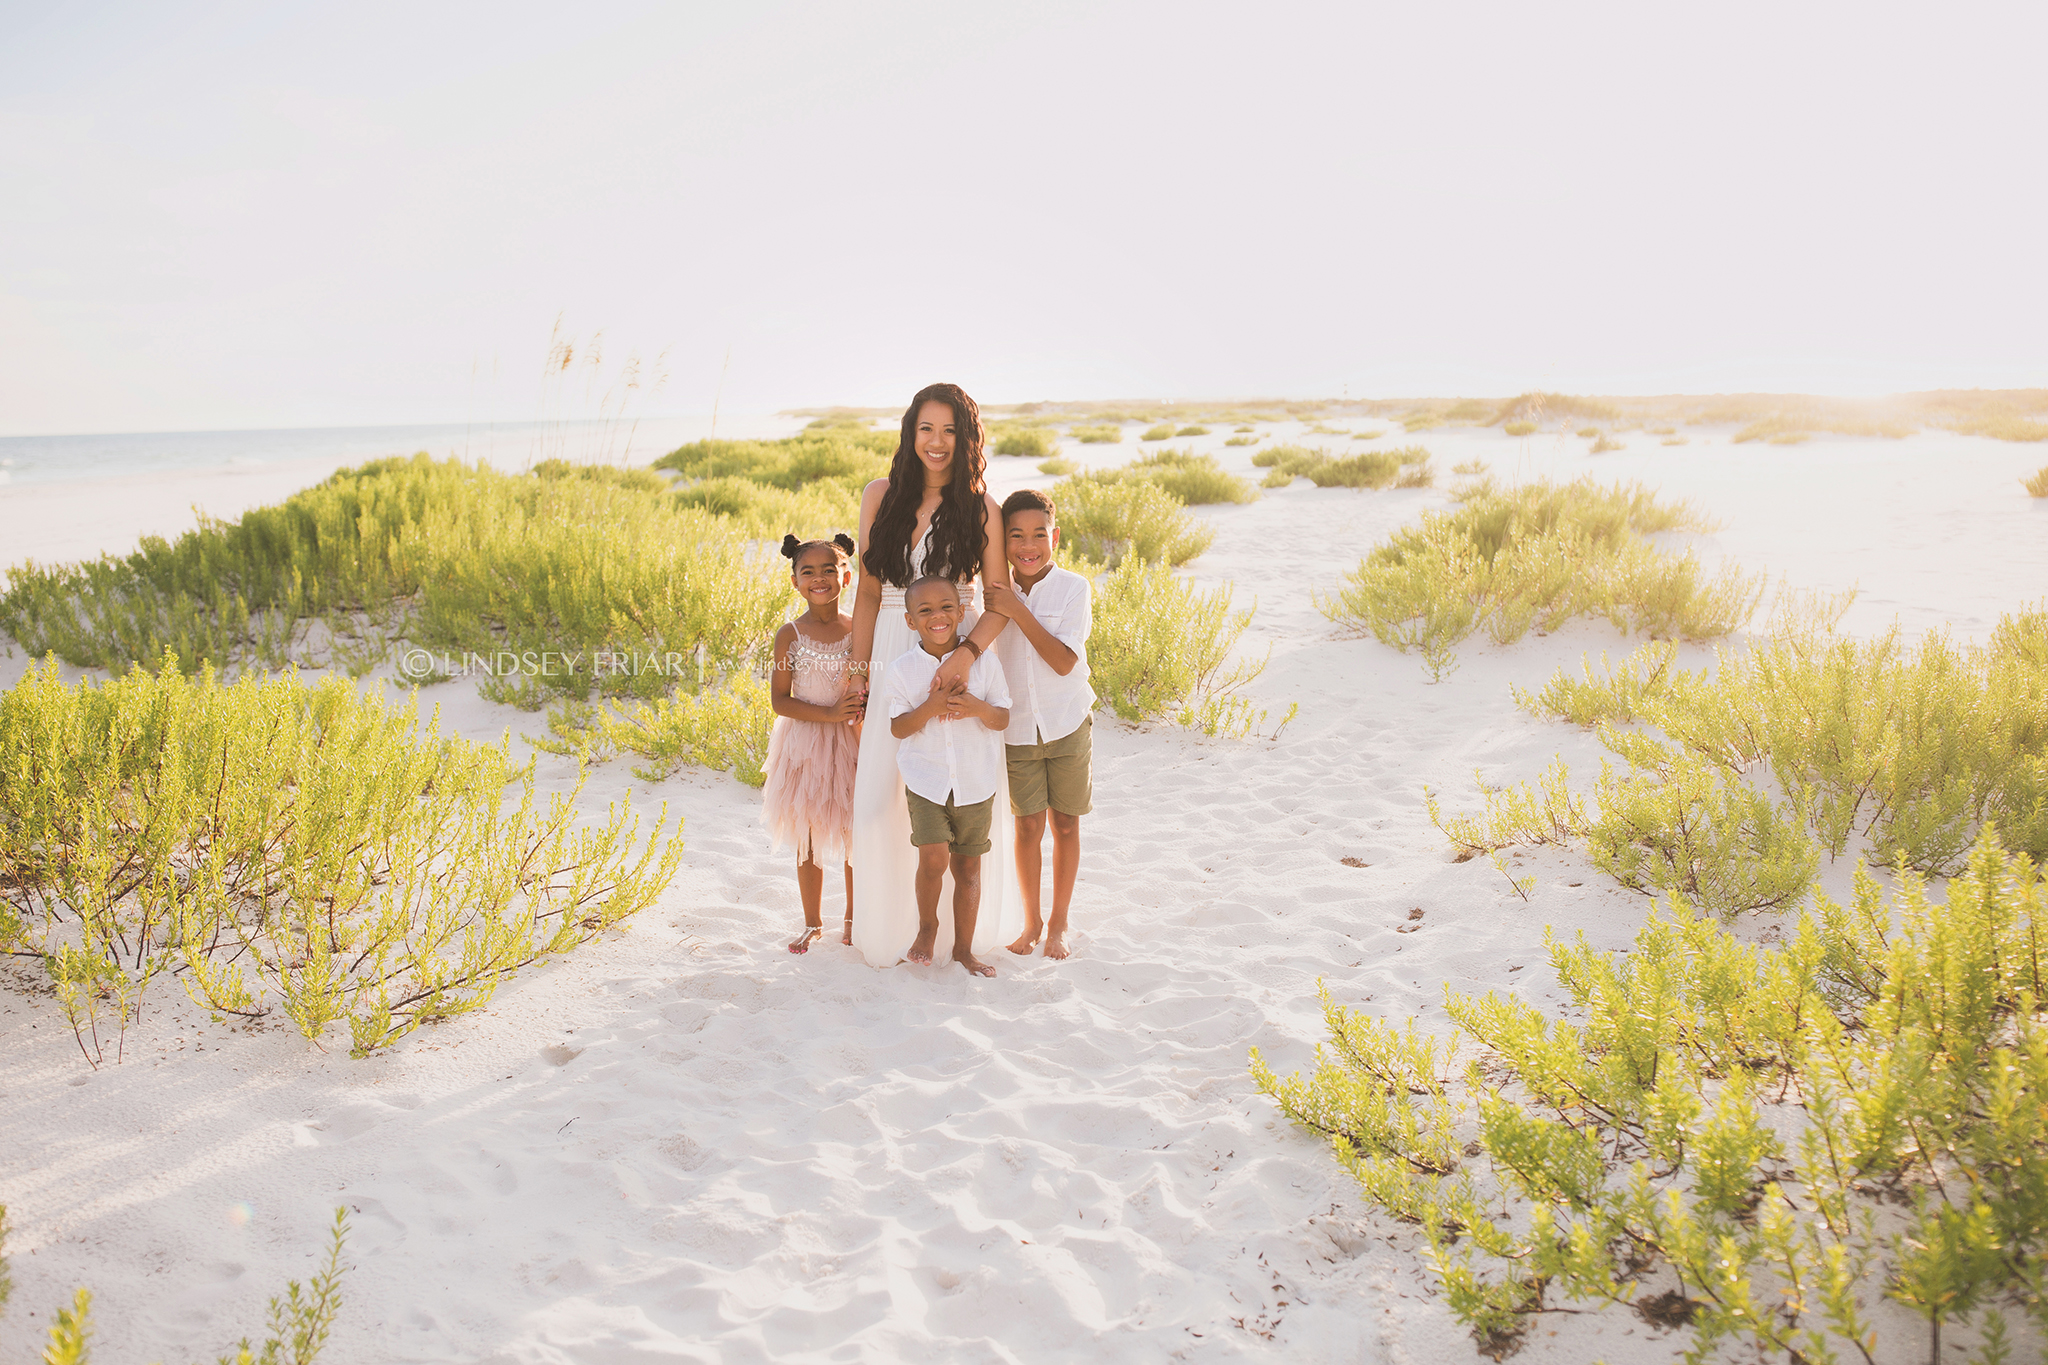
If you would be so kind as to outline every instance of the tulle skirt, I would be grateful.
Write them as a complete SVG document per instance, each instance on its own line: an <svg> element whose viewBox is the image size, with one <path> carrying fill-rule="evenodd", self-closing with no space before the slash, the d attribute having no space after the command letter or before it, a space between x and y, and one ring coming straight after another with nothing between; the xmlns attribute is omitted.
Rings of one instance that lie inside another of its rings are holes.
<svg viewBox="0 0 2048 1365"><path fill-rule="evenodd" d="M887 669L917 641L904 619L901 590L885 587L875 629L869 677L869 708L862 727L853 801L854 944L871 966L888 967L900 962L917 934L918 919L914 881L917 864L903 782L896 760L898 744L885 711ZM973 946L976 955L992 961L1004 956L999 949L1023 931L1023 901L1014 868L1014 827L1006 781L997 789L990 836L993 848L981 860L982 890ZM953 950L953 877L947 872L938 903L939 932L934 951L934 963L947 962ZM961 633L970 630L978 616L978 583Z"/></svg>
<svg viewBox="0 0 2048 1365"><path fill-rule="evenodd" d="M775 848L793 843L799 862L846 862L851 841L852 811L858 744L852 724L824 723L777 717L772 727L765 766L762 818Z"/></svg>

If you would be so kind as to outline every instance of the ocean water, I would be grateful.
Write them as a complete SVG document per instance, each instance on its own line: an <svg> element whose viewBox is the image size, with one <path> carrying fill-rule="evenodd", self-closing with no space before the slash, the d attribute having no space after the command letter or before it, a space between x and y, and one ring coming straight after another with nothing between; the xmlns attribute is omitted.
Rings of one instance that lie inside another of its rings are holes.
<svg viewBox="0 0 2048 1365"><path fill-rule="evenodd" d="M515 469L549 458L643 465L680 445L709 433L709 417L647 418L634 422L539 422L0 437L0 489L40 484L127 479L148 475L260 469L270 465L325 463L332 470L374 459L423 451ZM802 427L804 419L767 414L724 415L718 424L721 437L771 437L789 434Z"/></svg>

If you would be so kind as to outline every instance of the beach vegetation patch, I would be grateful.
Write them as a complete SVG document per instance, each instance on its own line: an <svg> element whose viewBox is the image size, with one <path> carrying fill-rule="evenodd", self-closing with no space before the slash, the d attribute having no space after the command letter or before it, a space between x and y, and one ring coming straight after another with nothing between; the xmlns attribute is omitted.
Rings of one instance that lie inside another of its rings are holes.
<svg viewBox="0 0 2048 1365"><path fill-rule="evenodd" d="M1172 439L1177 431L1174 423L1166 422L1148 428L1140 437L1141 442L1153 442Z"/></svg>
<svg viewBox="0 0 2048 1365"><path fill-rule="evenodd" d="M2048 498L2048 466L2044 466L2030 476L2022 478L2021 482L2030 496L2037 498Z"/></svg>
<svg viewBox="0 0 2048 1365"><path fill-rule="evenodd" d="M1637 768L1661 770L1666 779L1711 767L1732 778L1766 771L1786 797L1784 819L1833 858L1860 837L1872 862L1935 877L1954 874L1984 829L1996 825L2006 846L2048 860L2048 606L2003 617L1985 645L1958 645L1937 631L1908 644L1897 626L1875 639L1859 640L1831 633L1850 594L1812 602L1800 618L1744 651L1717 651L1713 668L1680 670L1670 646L1651 646L1597 677L1589 660L1576 678L1562 671L1534 694L1517 690L1517 700L1532 713L1593 728L1607 747ZM1704 805L1687 798L1686 810L1697 813Z"/></svg>
<svg viewBox="0 0 2048 1365"><path fill-rule="evenodd" d="M1168 566L1132 555L1097 583L1088 653L1090 678L1102 705L1131 723L1162 718L1213 736L1244 737L1265 720L1266 712L1241 693L1264 669L1268 654L1232 658L1240 638L1254 616L1255 606L1234 610L1229 583L1207 593L1174 574ZM1061 501L1062 518L1067 517L1067 502Z"/></svg>
<svg viewBox="0 0 2048 1365"><path fill-rule="evenodd" d="M730 481L684 489L673 497L703 499L693 508L647 488L648 471L558 466L519 476L420 455L347 469L281 503L225 522L208 519L173 542L147 536L135 553L49 569L30 564L11 569L0 602L0 627L36 655L52 652L75 665L117 671L174 655L185 669L341 665L357 675L383 661L399 638L440 657L493 658L548 654L561 666L485 680L486 696L538 708L551 695L657 696L674 688L686 663L689 687L754 665L787 610L789 590L749 547L739 524L712 511L743 491ZM721 475L795 499L777 513L827 509L786 458L781 472L792 488L725 469ZM662 660L662 669L604 670L599 656ZM706 463L760 469L758 462L716 451ZM822 534L848 523L836 519L795 528ZM427 682L441 675L437 666L407 679Z"/></svg>
<svg viewBox="0 0 2048 1365"><path fill-rule="evenodd" d="M1207 550L1216 532L1189 514L1183 502L1153 480L1100 480L1077 477L1059 484L1055 492L1065 544L1080 557L1115 568L1128 559L1171 566L1182 565Z"/></svg>
<svg viewBox="0 0 2048 1365"><path fill-rule="evenodd" d="M1532 434L1539 429L1535 422L1524 419L1510 421L1504 424L1503 428L1504 432L1512 437L1520 437Z"/></svg>
<svg viewBox="0 0 2048 1365"><path fill-rule="evenodd" d="M2048 1029L2042 1018L2042 871L1986 828L1939 905L1908 875L1889 897L1859 868L1847 905L1819 895L1779 946L1745 943L1711 917L1654 914L1624 953L1549 938L1549 961L1568 999L1569 1019L1554 1019L1514 994L1448 995L1449 1035L1394 1028L1321 992L1327 1039L1311 1072L1280 1078L1254 1049L1252 1078L1356 1179L1366 1201L1417 1227L1446 1304L1495 1359L1507 1354L1545 1313L1635 1303L1691 1338L1689 1360L1732 1347L1804 1360L1874 1359L1880 1341L1917 1336L1935 1360L1960 1336L1977 1340L1987 1361L2010 1358L2009 1313L2048 1329L2042 1267L2048 1232Z"/></svg>
<svg viewBox="0 0 2048 1365"><path fill-rule="evenodd" d="M269 1299L266 1338L261 1346L253 1346L249 1338L243 1338L231 1355L219 1357L222 1365L313 1365L324 1349L341 1309L340 1281L347 1270L341 1259L349 1229L345 1208L337 1207L330 1230L329 1253L324 1268L305 1285L289 1280L285 1295ZM90 1290L78 1287L70 1307L56 1310L41 1358L45 1365L87 1365L92 1331ZM0 1204L0 1310L5 1308L9 1286L4 1252L7 1229L6 1207Z"/></svg>
<svg viewBox="0 0 2048 1365"><path fill-rule="evenodd" d="M1762 598L1764 579L1730 564L1710 574L1691 551L1678 556L1653 547L1643 536L1672 529L1709 530L1712 524L1687 503L1662 503L1642 484L1601 485L1588 479L1566 484L1543 482L1502 488L1487 480L1453 490L1460 503L1453 511L1431 512L1370 552L1334 595L1318 603L1329 617L1404 651L1419 649L1433 677L1442 678L1455 666L1454 646L1482 628L1499 644L1513 643L1534 627L1548 632L1579 616L1605 616L1618 630L1664 638L1710 641L1747 623Z"/></svg>
<svg viewBox="0 0 2048 1365"><path fill-rule="evenodd" d="M624 799L590 824L577 821L573 791L541 796L532 766L513 766L508 749L444 736L417 718L416 699L396 707L336 676L305 687L293 673L221 683L209 667L191 677L168 655L155 673L139 668L105 683L64 684L50 660L0 696L0 952L41 964L91 1065L119 1059L148 988L168 976L205 1008L250 1020L280 1010L306 1038L319 1042L331 1022L347 1022L354 1056L387 1046L419 1026L481 1008L502 981L543 957L567 952L647 907L675 875L684 844L664 809L642 841L639 818Z"/></svg>
<svg viewBox="0 0 2048 1365"><path fill-rule="evenodd" d="M1259 496L1248 481L1221 468L1213 456L1197 455L1187 450L1162 450L1146 454L1126 465L1089 471L1076 475L1066 487L1070 488L1082 482L1106 483L1147 482L1155 484L1183 504L1249 503Z"/></svg>
<svg viewBox="0 0 2048 1365"><path fill-rule="evenodd" d="M1258 441L1259 436L1233 435L1225 440L1223 444L1227 447L1243 447L1253 445Z"/></svg>
<svg viewBox="0 0 2048 1365"><path fill-rule="evenodd" d="M1265 486L1281 486L1297 477L1308 477L1317 487L1346 487L1356 489L1398 487L1428 487L1433 481L1428 450L1418 446L1380 451L1363 451L1340 457L1332 457L1325 450L1289 445L1269 448L1253 456L1254 465L1275 470Z"/></svg>
<svg viewBox="0 0 2048 1365"><path fill-rule="evenodd" d="M1059 456L1040 462L1037 468L1039 473L1055 477L1063 477L1075 473L1080 467L1073 461Z"/></svg>
<svg viewBox="0 0 2048 1365"><path fill-rule="evenodd" d="M1198 424L1192 424L1179 427L1173 434L1176 438L1205 436L1211 433L1209 428Z"/></svg>
<svg viewBox="0 0 2048 1365"><path fill-rule="evenodd" d="M1554 393L1532 391L1508 400L1497 407L1489 420L1494 424L1524 419L1541 425L1544 421L1573 419L1597 421L1612 421L1620 418L1621 412L1613 403L1601 399Z"/></svg>
<svg viewBox="0 0 2048 1365"><path fill-rule="evenodd" d="M1121 426L1113 425L1080 425L1070 428L1069 435L1078 442L1084 444L1111 444L1120 443L1123 435Z"/></svg>
<svg viewBox="0 0 2048 1365"><path fill-rule="evenodd" d="M1047 458L1055 454L1057 449L1057 434L1042 425L997 424L989 431L995 454L1005 456Z"/></svg>

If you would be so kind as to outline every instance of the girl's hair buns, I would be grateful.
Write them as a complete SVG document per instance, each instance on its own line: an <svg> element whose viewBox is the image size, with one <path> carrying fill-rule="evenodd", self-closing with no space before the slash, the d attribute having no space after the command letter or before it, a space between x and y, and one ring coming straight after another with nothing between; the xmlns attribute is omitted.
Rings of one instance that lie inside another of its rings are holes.
<svg viewBox="0 0 2048 1365"><path fill-rule="evenodd" d="M829 547L839 554L850 557L856 551L856 544L852 537L844 532L837 532L829 539L818 539L802 541L793 534L786 534L779 552L793 563L805 552L814 547Z"/></svg>

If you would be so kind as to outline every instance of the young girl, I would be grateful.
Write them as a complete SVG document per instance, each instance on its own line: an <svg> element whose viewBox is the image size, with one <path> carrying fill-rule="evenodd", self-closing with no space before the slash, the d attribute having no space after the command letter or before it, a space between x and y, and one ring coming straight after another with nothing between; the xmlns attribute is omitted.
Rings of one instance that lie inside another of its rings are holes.
<svg viewBox="0 0 2048 1365"><path fill-rule="evenodd" d="M853 871L848 856L858 738L854 724L862 715L863 694L847 688L846 666L853 625L840 611L840 596L851 583L854 541L842 532L829 540L802 541L786 535L781 552L792 561L791 583L806 604L806 611L777 631L770 696L776 714L765 767L763 818L776 847L794 842L799 861L797 873L806 929L788 945L790 953L805 953L822 934L821 905L823 878L820 857L845 863L846 917L841 943L852 943Z"/></svg>

